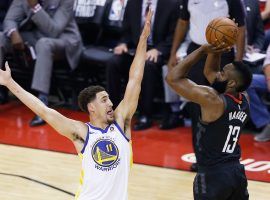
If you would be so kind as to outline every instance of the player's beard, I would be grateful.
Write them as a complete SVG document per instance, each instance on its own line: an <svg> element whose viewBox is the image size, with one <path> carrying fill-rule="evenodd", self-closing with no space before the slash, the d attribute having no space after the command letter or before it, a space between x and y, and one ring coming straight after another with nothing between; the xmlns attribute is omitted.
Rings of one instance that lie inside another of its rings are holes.
<svg viewBox="0 0 270 200"><path fill-rule="evenodd" d="M228 80L222 81L220 81L216 79L215 80L212 84L211 87L214 89L220 94L224 93L226 90L228 82Z"/></svg>

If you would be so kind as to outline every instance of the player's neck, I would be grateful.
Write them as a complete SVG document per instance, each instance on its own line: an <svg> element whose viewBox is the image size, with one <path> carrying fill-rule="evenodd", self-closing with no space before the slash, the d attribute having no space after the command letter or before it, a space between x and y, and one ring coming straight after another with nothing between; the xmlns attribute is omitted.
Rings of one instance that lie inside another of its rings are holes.
<svg viewBox="0 0 270 200"><path fill-rule="evenodd" d="M236 90L231 90L229 89L227 90L226 90L225 94L230 94L231 96L238 97L239 96L239 92L234 91Z"/></svg>
<svg viewBox="0 0 270 200"><path fill-rule="evenodd" d="M90 120L90 124L98 128L105 129L109 124L110 123L102 121L99 119L95 119L93 116Z"/></svg>

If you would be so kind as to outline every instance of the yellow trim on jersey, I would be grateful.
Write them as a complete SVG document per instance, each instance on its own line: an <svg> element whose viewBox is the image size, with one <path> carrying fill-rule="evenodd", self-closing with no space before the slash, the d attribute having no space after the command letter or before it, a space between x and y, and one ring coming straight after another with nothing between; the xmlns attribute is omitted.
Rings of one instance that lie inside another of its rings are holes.
<svg viewBox="0 0 270 200"><path fill-rule="evenodd" d="M84 170L81 170L80 177L80 184L83 185L84 179Z"/></svg>
<svg viewBox="0 0 270 200"><path fill-rule="evenodd" d="M130 149L130 170L132 168L133 164L133 153L132 144L132 140L129 141Z"/></svg>
<svg viewBox="0 0 270 200"><path fill-rule="evenodd" d="M77 200L79 198L81 191L84 180L84 170L81 170L80 174L80 178L79 181L80 185L77 191L75 196L75 200ZM81 163L83 159L83 154L81 153L78 154L78 156L80 157Z"/></svg>
<svg viewBox="0 0 270 200"><path fill-rule="evenodd" d="M81 192L81 188L79 188L76 193L75 198L75 200L78 200L79 197Z"/></svg>
<svg viewBox="0 0 270 200"><path fill-rule="evenodd" d="M82 162L83 159L83 155L84 154L80 153L78 155L80 158Z"/></svg>

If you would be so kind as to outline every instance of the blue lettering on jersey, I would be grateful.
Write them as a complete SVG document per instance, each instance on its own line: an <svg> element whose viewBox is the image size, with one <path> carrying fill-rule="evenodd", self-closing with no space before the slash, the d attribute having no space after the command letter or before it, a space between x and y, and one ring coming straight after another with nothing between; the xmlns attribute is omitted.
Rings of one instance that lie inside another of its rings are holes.
<svg viewBox="0 0 270 200"><path fill-rule="evenodd" d="M95 167L97 169L103 171L110 171L116 168L117 168L117 167L120 163L120 159L118 159L114 164L108 167L102 167L96 164Z"/></svg>

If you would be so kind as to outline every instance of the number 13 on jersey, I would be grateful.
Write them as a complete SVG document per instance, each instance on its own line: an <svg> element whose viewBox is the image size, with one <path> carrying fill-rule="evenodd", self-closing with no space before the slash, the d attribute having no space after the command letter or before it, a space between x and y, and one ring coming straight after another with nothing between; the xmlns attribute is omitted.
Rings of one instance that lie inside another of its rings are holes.
<svg viewBox="0 0 270 200"><path fill-rule="evenodd" d="M227 153L233 153L234 150L236 146L238 139L240 131L240 126L234 126L230 125L229 128L229 132L224 146L222 152ZM232 137L232 142L231 140Z"/></svg>

